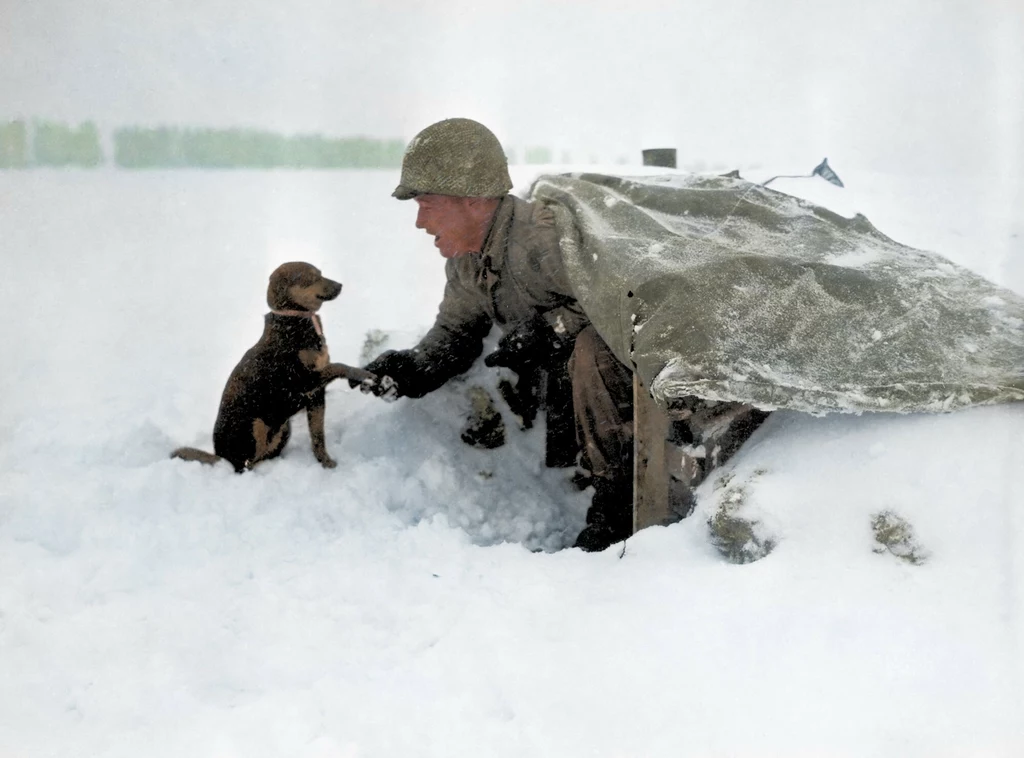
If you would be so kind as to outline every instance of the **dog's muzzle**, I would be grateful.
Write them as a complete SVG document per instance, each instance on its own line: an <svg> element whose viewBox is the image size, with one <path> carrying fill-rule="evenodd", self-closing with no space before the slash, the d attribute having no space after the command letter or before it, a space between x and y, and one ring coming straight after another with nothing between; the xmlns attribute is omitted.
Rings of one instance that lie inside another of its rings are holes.
<svg viewBox="0 0 1024 758"><path fill-rule="evenodd" d="M324 283L324 294L319 295L320 299L327 301L328 300L332 300L338 297L342 290L342 284L325 278L323 281Z"/></svg>

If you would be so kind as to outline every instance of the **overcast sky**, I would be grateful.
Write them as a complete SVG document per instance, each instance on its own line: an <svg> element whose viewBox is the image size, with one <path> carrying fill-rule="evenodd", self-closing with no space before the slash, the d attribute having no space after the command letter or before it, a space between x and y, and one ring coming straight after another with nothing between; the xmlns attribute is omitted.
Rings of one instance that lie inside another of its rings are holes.
<svg viewBox="0 0 1024 758"><path fill-rule="evenodd" d="M1020 0L742 0L514 1L510 2L315 0L0 0L0 119L37 116L74 121L92 119L105 129L124 124L244 125L285 131L408 138L433 120L458 115L484 120L512 150L535 144L570 152L575 159L635 157L642 147L677 146L682 162L790 162L802 169L828 154L833 164L877 169L895 162L910 170L1024 167L1024 3Z"/></svg>

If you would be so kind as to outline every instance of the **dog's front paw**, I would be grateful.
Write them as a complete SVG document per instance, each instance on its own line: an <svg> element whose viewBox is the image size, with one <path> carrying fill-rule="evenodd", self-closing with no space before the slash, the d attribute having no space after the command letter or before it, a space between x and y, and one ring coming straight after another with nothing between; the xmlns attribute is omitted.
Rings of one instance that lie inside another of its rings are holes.
<svg viewBox="0 0 1024 758"><path fill-rule="evenodd" d="M350 381L350 385L354 387L370 382L374 382L378 379L377 375L367 370L355 367L347 367L346 372L346 376Z"/></svg>
<svg viewBox="0 0 1024 758"><path fill-rule="evenodd" d="M333 469L337 467L337 462L333 459L328 456L323 457L318 460L325 469Z"/></svg>

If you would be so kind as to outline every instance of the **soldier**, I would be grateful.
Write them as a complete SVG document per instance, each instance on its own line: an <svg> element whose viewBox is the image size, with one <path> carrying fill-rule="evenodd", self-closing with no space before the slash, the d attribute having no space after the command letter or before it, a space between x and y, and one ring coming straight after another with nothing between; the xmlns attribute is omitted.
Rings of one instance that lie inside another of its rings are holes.
<svg viewBox="0 0 1024 758"><path fill-rule="evenodd" d="M506 157L496 136L480 122L456 117L428 126L411 141L403 157L400 183L392 195L400 200L414 199L418 206L416 227L426 231L446 261L447 286L433 327L414 348L383 353L364 368L394 381L398 396L420 398L470 368L483 349L483 340L495 323L503 333L496 350L485 357L485 365L510 367L522 376L539 367L568 374L582 466L590 473L595 490L585 526L574 545L588 551L601 551L632 533L633 418L631 369L621 364L596 332L577 301L564 270L552 211L512 195ZM374 394L385 394L385 385L376 385Z"/></svg>

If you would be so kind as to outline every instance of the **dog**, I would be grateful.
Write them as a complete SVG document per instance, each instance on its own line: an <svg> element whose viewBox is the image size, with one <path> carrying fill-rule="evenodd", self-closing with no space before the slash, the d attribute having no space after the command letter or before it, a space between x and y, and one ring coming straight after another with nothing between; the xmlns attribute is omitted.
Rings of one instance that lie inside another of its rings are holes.
<svg viewBox="0 0 1024 758"><path fill-rule="evenodd" d="M330 361L318 311L324 302L336 299L342 290L341 284L324 277L316 267L306 262L289 262L281 265L270 276L266 299L271 311L265 315L265 328L260 340L248 350L230 374L223 392L213 433L214 454L190 447L179 448L170 455L174 458L211 464L221 459L227 460L240 473L281 454L290 436L290 418L302 410L306 410L313 452L318 462L325 468L334 468L336 463L327 452L324 437L325 387L334 380L342 377L371 385L376 379L375 375L363 369Z"/></svg>

